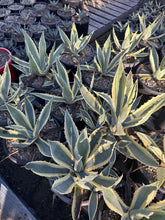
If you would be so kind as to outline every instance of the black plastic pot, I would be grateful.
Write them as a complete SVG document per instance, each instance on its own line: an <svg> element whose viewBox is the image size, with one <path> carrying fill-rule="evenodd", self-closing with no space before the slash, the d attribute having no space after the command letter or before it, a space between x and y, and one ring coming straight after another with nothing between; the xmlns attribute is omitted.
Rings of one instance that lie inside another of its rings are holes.
<svg viewBox="0 0 165 220"><path fill-rule="evenodd" d="M78 36L80 37L81 35L86 36L88 34L89 20L90 19L89 16L86 16L85 18L80 21L77 20L76 17L72 17L73 22L75 22L76 28L78 32Z"/></svg>
<svg viewBox="0 0 165 220"><path fill-rule="evenodd" d="M62 9L64 8L59 8L57 11L57 15L63 20L71 20L72 18L72 16L74 16L76 12L74 8L71 7L70 9L71 9L70 13L63 13Z"/></svg>
<svg viewBox="0 0 165 220"><path fill-rule="evenodd" d="M135 77L136 78L138 79L138 89L139 93L146 95L153 96L159 95L164 93L165 92L156 91L154 90L150 87L146 85L141 81L139 76L138 73L141 73L140 68L145 68L143 67L150 65L147 63L143 63L145 64L141 64L137 69Z"/></svg>
<svg viewBox="0 0 165 220"><path fill-rule="evenodd" d="M101 92L105 92L106 93L111 91L111 86L107 88L107 87L104 86L104 84L100 87L101 86L96 86L95 81L93 86L92 89L92 90ZM85 86L86 85L89 89L91 81L89 81L85 75L86 74L83 74L85 72L82 71L82 79ZM104 80L105 78L105 81L107 77L107 80L110 80L110 77L106 76L102 76ZM89 74L93 74L90 70ZM101 83L101 78L100 81Z"/></svg>
<svg viewBox="0 0 165 220"><path fill-rule="evenodd" d="M91 50L91 57L87 60L85 60L87 61L83 63L71 64L63 60L62 61L62 57L61 60L60 60L63 65L64 65L67 70L70 70L69 75L70 80L73 81L74 75L75 74L77 70L77 66L80 64L87 64L85 63L89 64L93 61L94 55L94 51L93 47L89 44L86 46L89 46Z"/></svg>
<svg viewBox="0 0 165 220"><path fill-rule="evenodd" d="M45 26L52 28L56 28L56 25L60 22L60 18L57 16L56 15L54 20L49 22L50 21L46 20L46 19L43 15L41 18L41 23Z"/></svg>
<svg viewBox="0 0 165 220"><path fill-rule="evenodd" d="M61 2L57 2L59 3L55 6L53 6L49 3L47 6L47 7L51 13L52 12L55 13L57 16L57 11L59 8L63 8L61 7L63 6Z"/></svg>

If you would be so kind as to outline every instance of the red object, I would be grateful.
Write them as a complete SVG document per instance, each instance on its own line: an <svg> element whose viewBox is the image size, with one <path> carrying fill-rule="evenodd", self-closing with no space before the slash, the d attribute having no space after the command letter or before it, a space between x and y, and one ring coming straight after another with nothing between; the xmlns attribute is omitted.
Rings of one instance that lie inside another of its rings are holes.
<svg viewBox="0 0 165 220"><path fill-rule="evenodd" d="M10 70L11 76L11 81L14 82L16 81L17 77L17 76L15 72L13 65L12 67L12 62L11 58L9 58L8 63L8 65ZM12 53L8 50L4 48L0 48L0 51L4 51L8 53L10 56L11 54ZM2 76L5 66L5 65L1 67L0 68L0 73Z"/></svg>

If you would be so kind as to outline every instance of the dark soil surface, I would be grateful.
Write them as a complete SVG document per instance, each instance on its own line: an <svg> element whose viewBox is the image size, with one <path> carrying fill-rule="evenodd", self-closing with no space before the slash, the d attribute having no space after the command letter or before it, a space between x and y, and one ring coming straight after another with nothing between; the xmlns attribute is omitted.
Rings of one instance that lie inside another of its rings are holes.
<svg viewBox="0 0 165 220"><path fill-rule="evenodd" d="M47 179L38 176L27 170L22 166L15 164L9 159L5 159L6 155L4 153L2 145L2 140L0 140L0 174L7 184L14 192L27 206L32 212L35 217L39 220L72 220L71 213L71 206L67 205L63 202L57 197L53 196L53 193L51 192L50 185ZM82 220L87 220L88 218L86 214L83 212L80 218Z"/></svg>

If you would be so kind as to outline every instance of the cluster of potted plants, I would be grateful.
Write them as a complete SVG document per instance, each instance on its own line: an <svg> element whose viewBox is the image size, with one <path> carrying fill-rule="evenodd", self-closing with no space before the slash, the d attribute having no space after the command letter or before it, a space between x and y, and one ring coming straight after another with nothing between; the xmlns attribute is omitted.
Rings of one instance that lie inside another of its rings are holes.
<svg viewBox="0 0 165 220"><path fill-rule="evenodd" d="M137 14L136 28L133 24L133 20L127 23L123 39L119 39L116 33L116 24L112 30L112 34L106 40L103 47L96 41L96 50L89 44L93 33L80 37L74 22L69 36L59 27L59 37L61 41L60 46L53 45L48 52L47 49L44 30L42 33L38 43L28 34L26 29L22 31L24 38L27 58L9 55L14 62L14 68L20 71L18 83L12 83L10 66L6 62L4 71L0 79L1 102L0 113L7 118L0 123L0 136L3 140L4 150L9 154L13 161L25 165L25 168L40 176L45 177L49 180L51 189L58 197L72 206L72 219L79 220L81 209L87 212L90 220L96 219L101 220L104 212L115 212L117 220L121 215L121 219L165 219L165 200L164 196L165 186L165 129L163 123L155 126L154 122L158 120L164 121L165 94L164 90L165 76L165 57L160 54L161 48L156 43L164 39L165 33L162 32L165 19L163 12L164 6L160 6L157 2L157 10L160 14L155 13L153 20L148 20L144 10L152 10L151 3L147 3ZM154 86L154 92L149 92ZM29 0L29 4L35 4Z"/></svg>
<svg viewBox="0 0 165 220"><path fill-rule="evenodd" d="M84 34L88 34L89 17L87 13L83 8L83 10L72 8L68 2L63 3L58 0L42 1L31 0L25 1L20 1L20 2L12 0L13 1L8 1L0 0L0 17L1 21L0 26L1 26L0 31L4 36L4 38L12 38L14 42L13 46L13 50L15 53L18 52L20 46L24 45L24 40L22 30L22 28L27 30L31 37L37 41L41 35L43 30L47 35L51 34L54 38L49 41L49 38L46 38L48 50L49 50L50 44L53 45L52 40L56 42L56 37L51 33L51 29L53 28L58 30L58 24L65 31L69 34L72 26L73 20L76 21L76 24L80 30L79 37L82 33ZM85 22L86 24L86 29L83 25L83 33L81 25ZM70 10L75 12L73 14L69 12ZM70 14L68 18L64 16L68 14ZM61 10L62 15L59 14ZM64 18L61 18L63 14ZM84 21L85 16L87 18Z"/></svg>

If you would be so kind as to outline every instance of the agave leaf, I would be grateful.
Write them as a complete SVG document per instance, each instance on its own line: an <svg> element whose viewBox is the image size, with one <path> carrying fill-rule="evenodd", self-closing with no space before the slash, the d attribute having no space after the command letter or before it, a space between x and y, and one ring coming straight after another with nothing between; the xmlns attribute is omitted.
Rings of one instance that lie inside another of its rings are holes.
<svg viewBox="0 0 165 220"><path fill-rule="evenodd" d="M101 130L100 132L100 128L99 128L95 130L94 130L89 137L90 148L90 152L89 156L93 155L97 150L101 142L102 138L102 135L103 137Z"/></svg>
<svg viewBox="0 0 165 220"><path fill-rule="evenodd" d="M154 213L151 217L150 215L150 220L164 220L165 218L165 211L158 210L154 210Z"/></svg>
<svg viewBox="0 0 165 220"><path fill-rule="evenodd" d="M128 208L121 199L115 190L114 190L110 187L108 188L103 188L103 197L106 204L111 210L117 213L122 216L123 214L127 212Z"/></svg>
<svg viewBox="0 0 165 220"><path fill-rule="evenodd" d="M102 115L104 113L104 109L103 108L96 98L95 98L93 94L90 93L90 91L88 91L88 89L76 78L79 84L80 88L81 95L82 95L85 101L90 107L91 109L100 115Z"/></svg>
<svg viewBox="0 0 165 220"><path fill-rule="evenodd" d="M8 99L8 96L11 84L11 76L9 68L7 63L6 61L5 67L3 73L1 77L0 88L0 97L5 103Z"/></svg>
<svg viewBox="0 0 165 220"><path fill-rule="evenodd" d="M72 49L70 48L71 42L68 37L61 28L58 27L59 32L60 36L60 37L62 40L64 44L67 48Z"/></svg>
<svg viewBox="0 0 165 220"><path fill-rule="evenodd" d="M74 163L75 161L74 166L74 171L78 172L82 172L84 170L84 166L82 160L82 158L84 157L80 156L79 152L75 149L74 150L74 160L75 158Z"/></svg>
<svg viewBox="0 0 165 220"><path fill-rule="evenodd" d="M29 69L30 67L29 71L34 74L39 75L45 75L44 69L43 71L41 68L40 60L38 63L35 59L34 56L31 52L30 50L29 55Z"/></svg>
<svg viewBox="0 0 165 220"><path fill-rule="evenodd" d="M165 181L165 167L161 167L157 169L157 179L159 182L159 186L161 186Z"/></svg>
<svg viewBox="0 0 165 220"><path fill-rule="evenodd" d="M146 148L150 150L153 154L157 156L159 160L160 159L164 164L165 162L165 156L161 149L159 148L153 139L149 136L145 134L140 132L136 132L137 135L143 143Z"/></svg>
<svg viewBox="0 0 165 220"><path fill-rule="evenodd" d="M6 139L17 139L24 140L27 138L18 131L12 130L6 130L5 128L1 127L0 128L0 137Z"/></svg>
<svg viewBox="0 0 165 220"><path fill-rule="evenodd" d="M143 209L155 198L157 191L157 187L148 185L143 185L143 186L137 189L134 194L133 197L130 207L130 210L139 209Z"/></svg>
<svg viewBox="0 0 165 220"><path fill-rule="evenodd" d="M75 98L79 90L79 86L77 80L74 80L72 88L72 93L74 98ZM77 69L76 73L76 77L78 78L81 83L82 81L80 66L78 66Z"/></svg>
<svg viewBox="0 0 165 220"><path fill-rule="evenodd" d="M74 180L70 173L68 174L67 175L56 180L54 182L51 189L53 192L61 194L68 194L72 192L74 185L75 185Z"/></svg>
<svg viewBox="0 0 165 220"><path fill-rule="evenodd" d="M72 155L78 138L79 137L79 133L77 128L71 116L68 111L65 111L65 121L64 128L65 136L69 146L70 150L72 153Z"/></svg>
<svg viewBox="0 0 165 220"><path fill-rule="evenodd" d="M26 33L27 32L23 30L24 38L25 38L25 42L26 50L29 57L29 53L30 53L36 62L36 63L40 63L40 60L37 48L31 37Z"/></svg>
<svg viewBox="0 0 165 220"><path fill-rule="evenodd" d="M113 27L113 37L115 44L117 48L121 49L121 46L115 32L115 29Z"/></svg>
<svg viewBox="0 0 165 220"><path fill-rule="evenodd" d="M113 107L117 117L118 117L121 112L122 106L123 106L124 98L124 91L125 85L126 81L125 83L124 68L122 62L122 60L120 60L119 66L115 75L112 86L112 97Z"/></svg>
<svg viewBox="0 0 165 220"><path fill-rule="evenodd" d="M82 201L83 195L83 190L77 185L75 185L74 190L73 198L72 203L72 216L73 220L75 220L79 219L80 215Z"/></svg>
<svg viewBox="0 0 165 220"><path fill-rule="evenodd" d="M147 219L151 219L149 218L155 213L153 211L145 209L137 209L139 210L133 209L135 210L131 210L129 214L130 218L133 219L139 220L143 218L143 217Z"/></svg>
<svg viewBox="0 0 165 220"><path fill-rule="evenodd" d="M62 49L60 53L60 54L57 53L57 49L58 50L62 48L61 47L62 45L59 46L59 48L57 48L56 52L55 49L55 42L52 47L48 56L47 64L47 68L46 72L48 72L50 68L55 62L56 60L60 55L62 51Z"/></svg>
<svg viewBox="0 0 165 220"><path fill-rule="evenodd" d="M53 163L48 162L44 161L33 161L35 162L30 162L25 165L25 168L32 171L34 173L40 176L43 176L48 178L52 177L61 176L65 175L69 173L69 170Z"/></svg>
<svg viewBox="0 0 165 220"><path fill-rule="evenodd" d="M22 69L21 67L21 70L23 70L23 68L30 69L29 68L29 63L26 61L20 59L14 56L10 55L10 58L16 63L23 67ZM17 67L20 67L17 65L13 65L18 69Z"/></svg>
<svg viewBox="0 0 165 220"><path fill-rule="evenodd" d="M41 131L47 122L49 118L51 110L52 102L53 101L49 101L44 107L41 112L36 122L34 130L34 136L38 136Z"/></svg>
<svg viewBox="0 0 165 220"><path fill-rule="evenodd" d="M27 139L27 140L23 142L18 142L20 143L16 142L13 142L12 145L14 147L25 148L29 146L34 143L35 139Z"/></svg>
<svg viewBox="0 0 165 220"><path fill-rule="evenodd" d="M51 157L50 147L48 143L40 137L38 137L35 141L35 143L37 146L39 150L43 155L47 157Z"/></svg>
<svg viewBox="0 0 165 220"><path fill-rule="evenodd" d="M45 63L46 49L46 43L44 35L44 32L42 32L39 42L39 50L38 48L39 52L39 57L41 66L43 66L41 65Z"/></svg>
<svg viewBox="0 0 165 220"><path fill-rule="evenodd" d="M159 58L156 50L155 47L152 47L151 51L150 49L150 53L149 57L151 66L153 73L153 74L158 70L159 66Z"/></svg>
<svg viewBox="0 0 165 220"><path fill-rule="evenodd" d="M131 154L138 160L144 164L148 165L149 166L158 167L159 164L158 163L154 157L148 152L146 148L143 147L135 141L128 135L127 135L123 137L123 141L124 140L129 142L129 144L127 148L127 149L130 153Z"/></svg>
<svg viewBox="0 0 165 220"><path fill-rule="evenodd" d="M33 129L27 117L18 109L12 106L13 105L6 104L8 110L10 114L10 115L15 123L15 124L25 127L26 129L32 131L30 130L34 130Z"/></svg>
<svg viewBox="0 0 165 220"><path fill-rule="evenodd" d="M90 195L89 200L88 210L89 220L93 220L95 216L97 210L98 204L98 193L93 191L92 191Z"/></svg>
<svg viewBox="0 0 165 220"><path fill-rule="evenodd" d="M87 111L82 109L80 109L80 114L82 119L86 124L87 126L93 130L95 129L95 125L91 117Z"/></svg>
<svg viewBox="0 0 165 220"><path fill-rule="evenodd" d="M148 119L151 115L153 113L159 109L163 106L165 105L165 94L160 94L162 95L156 95L158 96L154 97L145 103L141 106L129 116L123 124L123 127L127 128L130 127L136 126L141 124L147 121Z"/></svg>
<svg viewBox="0 0 165 220"><path fill-rule="evenodd" d="M74 165L73 156L64 144L63 144L58 141L49 141L51 153L53 160L58 164L63 167L65 167L69 169L73 170Z"/></svg>
<svg viewBox="0 0 165 220"><path fill-rule="evenodd" d="M111 47L112 47L111 43L110 34L109 36L105 42L102 50L103 51L103 55L105 58L105 65L104 63L105 69L107 69L109 61L110 61L111 55ZM103 66L102 68L104 69Z"/></svg>
<svg viewBox="0 0 165 220"><path fill-rule="evenodd" d="M29 100L30 99L25 99L25 113L33 129L35 125L35 112L33 106Z"/></svg>
<svg viewBox="0 0 165 220"><path fill-rule="evenodd" d="M32 93L30 94L38 97L42 99L50 101L51 100L54 102L65 102L65 99L62 97L57 96L49 94L41 93Z"/></svg>
<svg viewBox="0 0 165 220"><path fill-rule="evenodd" d="M96 40L96 47L97 59L99 63L99 64L101 67L102 70L105 63L105 56L104 56L100 46Z"/></svg>
<svg viewBox="0 0 165 220"><path fill-rule="evenodd" d="M24 127L19 125L8 125L10 126L6 126L5 128L10 129L12 129L18 132L25 137L25 139L29 138L33 138L33 132L28 130Z"/></svg>
<svg viewBox="0 0 165 220"><path fill-rule="evenodd" d="M112 153L114 145L112 142L106 140L102 140L102 142L95 153L92 154L88 159L86 163L86 170L91 171L89 170L94 170L106 164L110 160Z"/></svg>
<svg viewBox="0 0 165 220"><path fill-rule="evenodd" d="M130 47L130 29L129 24L126 29L124 39L122 43L122 47L124 50Z"/></svg>
<svg viewBox="0 0 165 220"><path fill-rule="evenodd" d="M153 203L147 207L148 209L153 210L165 210L165 199L160 201L159 201L155 203Z"/></svg>
<svg viewBox="0 0 165 220"><path fill-rule="evenodd" d="M92 184L96 186L97 188L106 187L108 188L109 187L113 186L117 180L117 178L108 176L98 175L92 182Z"/></svg>
<svg viewBox="0 0 165 220"><path fill-rule="evenodd" d="M90 152L90 145L88 139L87 130L86 128L82 130L79 136L75 145L75 148L79 153L82 158L82 161L85 166L85 163L87 159Z"/></svg>
<svg viewBox="0 0 165 220"><path fill-rule="evenodd" d="M56 64L57 68L57 72L55 71L53 71L55 77L57 81L60 86L60 87L64 87L65 84L67 87L70 87L70 84L67 70L65 68L57 58Z"/></svg>
<svg viewBox="0 0 165 220"><path fill-rule="evenodd" d="M116 152L115 149L112 153L109 163L106 167L102 170L101 175L105 176L109 176L111 172L112 167L114 164L116 160Z"/></svg>

